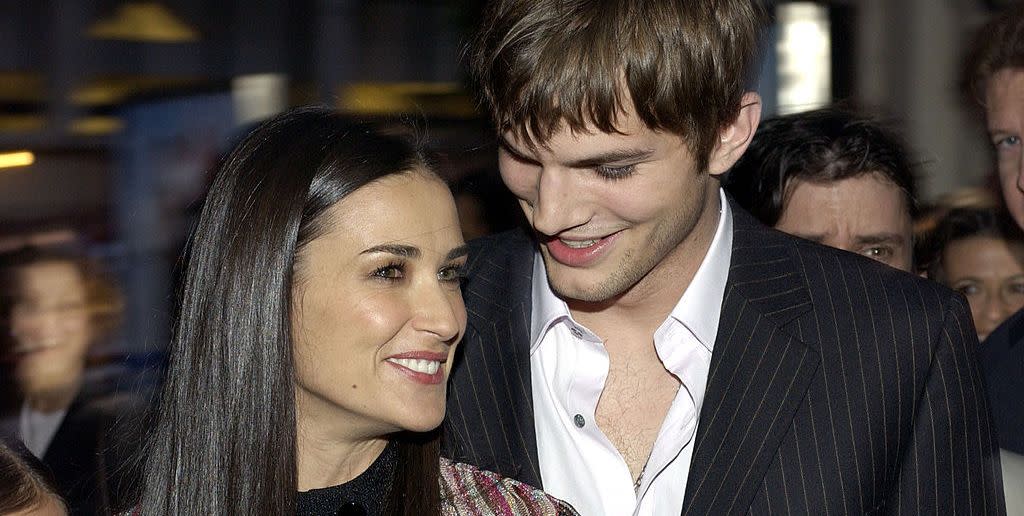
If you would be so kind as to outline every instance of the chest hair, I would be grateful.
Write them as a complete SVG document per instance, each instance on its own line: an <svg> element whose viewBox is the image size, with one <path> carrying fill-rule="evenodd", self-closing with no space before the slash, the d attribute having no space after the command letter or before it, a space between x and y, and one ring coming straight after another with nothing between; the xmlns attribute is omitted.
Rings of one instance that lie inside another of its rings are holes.
<svg viewBox="0 0 1024 516"><path fill-rule="evenodd" d="M615 356L610 352L609 373L597 409L596 417L598 426L624 458L635 481L639 477L650 455L663 422L680 386L679 380L665 369L652 348L649 353L637 353Z"/></svg>

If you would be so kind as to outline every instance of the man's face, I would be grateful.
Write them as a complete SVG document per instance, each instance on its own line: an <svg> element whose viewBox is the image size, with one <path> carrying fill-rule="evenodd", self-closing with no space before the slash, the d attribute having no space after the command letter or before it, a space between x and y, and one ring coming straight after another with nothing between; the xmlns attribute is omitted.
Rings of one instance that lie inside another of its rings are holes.
<svg viewBox="0 0 1024 516"><path fill-rule="evenodd" d="M1024 133L1024 69L1014 68L1000 70L990 78L986 91L986 112L987 124L990 140L996 149L1001 189L1008 209L1019 226L1024 227L1024 173L1024 156L1021 149L1021 138Z"/></svg>
<svg viewBox="0 0 1024 516"><path fill-rule="evenodd" d="M574 133L565 128L556 131L547 143L534 149L511 133L504 134L498 162L503 180L520 202L529 222L537 233L550 284L563 299L602 303L628 292L649 292L638 285L657 288L659 277L699 265L715 231L719 206L717 195L718 183L696 168L694 157L678 135L651 131L631 111L618 119L622 134L604 133L590 127L588 132Z"/></svg>
<svg viewBox="0 0 1024 516"><path fill-rule="evenodd" d="M839 181L821 183L796 180L787 189L783 212L775 227L782 231L829 246L861 254L902 270L912 271L912 222L905 194L899 187L879 174L869 173Z"/></svg>

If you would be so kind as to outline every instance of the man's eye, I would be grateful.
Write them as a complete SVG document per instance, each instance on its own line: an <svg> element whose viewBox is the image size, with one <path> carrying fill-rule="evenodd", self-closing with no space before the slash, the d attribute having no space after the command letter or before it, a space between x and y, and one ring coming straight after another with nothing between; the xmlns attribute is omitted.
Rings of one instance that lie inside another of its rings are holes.
<svg viewBox="0 0 1024 516"><path fill-rule="evenodd" d="M894 254L892 249L887 247L876 246L864 249L862 252L865 256L876 259L885 259L890 257Z"/></svg>
<svg viewBox="0 0 1024 516"><path fill-rule="evenodd" d="M636 165L615 166L600 165L595 168L596 173L605 179L614 180L623 179L633 174L636 168Z"/></svg>
<svg viewBox="0 0 1024 516"><path fill-rule="evenodd" d="M1019 136L1011 135L1000 139L994 142L994 146L995 146L997 150L1010 149L1008 148L1019 146L1021 141Z"/></svg>

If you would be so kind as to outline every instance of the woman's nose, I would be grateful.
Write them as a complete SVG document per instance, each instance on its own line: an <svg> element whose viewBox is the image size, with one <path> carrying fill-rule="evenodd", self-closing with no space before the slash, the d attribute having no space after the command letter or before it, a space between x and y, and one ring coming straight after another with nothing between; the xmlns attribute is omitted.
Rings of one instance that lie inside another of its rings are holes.
<svg viewBox="0 0 1024 516"><path fill-rule="evenodd" d="M436 284L423 289L416 296L418 305L416 323L416 328L421 331L425 331L434 335L440 341L451 344L461 335L466 317L458 315L464 312L461 295L458 291L453 293L447 285Z"/></svg>

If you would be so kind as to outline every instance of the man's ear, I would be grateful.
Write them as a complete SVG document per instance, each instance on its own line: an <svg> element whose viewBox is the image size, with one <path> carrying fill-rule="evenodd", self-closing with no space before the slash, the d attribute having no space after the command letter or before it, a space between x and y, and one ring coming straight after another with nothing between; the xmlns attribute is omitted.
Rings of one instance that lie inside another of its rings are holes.
<svg viewBox="0 0 1024 516"><path fill-rule="evenodd" d="M756 92L747 92L742 97L740 110L736 120L722 129L719 133L719 140L712 152L709 161L709 171L711 175L719 175L729 170L746 150L753 138L761 117L761 98Z"/></svg>

